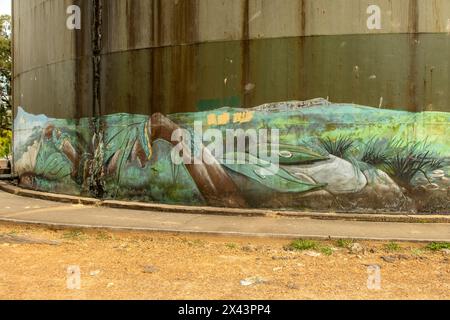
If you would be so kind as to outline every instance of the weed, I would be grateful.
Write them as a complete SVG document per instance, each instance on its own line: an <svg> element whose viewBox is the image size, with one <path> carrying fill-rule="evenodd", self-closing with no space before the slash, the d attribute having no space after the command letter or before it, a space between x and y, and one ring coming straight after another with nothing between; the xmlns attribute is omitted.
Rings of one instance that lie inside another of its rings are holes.
<svg viewBox="0 0 450 320"><path fill-rule="evenodd" d="M450 249L450 243L442 243L435 242L428 244L426 247L427 250L434 251L439 251L445 249Z"/></svg>
<svg viewBox="0 0 450 320"><path fill-rule="evenodd" d="M346 249L350 247L353 243L354 241L350 239L340 239L336 241L336 243L337 247L342 248L346 248Z"/></svg>
<svg viewBox="0 0 450 320"><path fill-rule="evenodd" d="M68 231L63 234L63 238L66 239L81 240L85 239L85 235L82 231L78 230L72 230Z"/></svg>
<svg viewBox="0 0 450 320"><path fill-rule="evenodd" d="M423 255L423 251L419 249L418 249L415 248L411 250L412 254L415 256L419 257Z"/></svg>
<svg viewBox="0 0 450 320"><path fill-rule="evenodd" d="M226 246L228 249L233 249L231 250L237 249L238 245L237 247L237 244L233 243L227 243Z"/></svg>
<svg viewBox="0 0 450 320"><path fill-rule="evenodd" d="M391 252L399 251L401 248L399 244L394 242L389 242L391 243L386 244L384 247L386 251Z"/></svg>
<svg viewBox="0 0 450 320"><path fill-rule="evenodd" d="M196 240L189 241L186 243L190 246L199 247L203 247L205 244L205 242L199 239L194 239Z"/></svg>
<svg viewBox="0 0 450 320"><path fill-rule="evenodd" d="M331 247L327 246L322 246L317 243L317 242L310 240L305 240L299 239L301 240L296 240L292 242L287 246L286 245L285 250L292 251L304 251L311 250L320 251L323 255L327 256L331 256L333 254L333 250Z"/></svg>
<svg viewBox="0 0 450 320"><path fill-rule="evenodd" d="M324 246L320 248L321 253L327 256L331 256L333 254L333 250L332 248L327 246Z"/></svg>
<svg viewBox="0 0 450 320"><path fill-rule="evenodd" d="M97 233L96 239L99 240L104 240L102 241L111 240L113 238L109 233L102 231L101 231Z"/></svg>
<svg viewBox="0 0 450 320"><path fill-rule="evenodd" d="M290 245L287 246L288 251L289 250L297 251L314 250L318 248L318 244L314 241L308 240L303 240L299 239L301 240L297 240L293 241Z"/></svg>

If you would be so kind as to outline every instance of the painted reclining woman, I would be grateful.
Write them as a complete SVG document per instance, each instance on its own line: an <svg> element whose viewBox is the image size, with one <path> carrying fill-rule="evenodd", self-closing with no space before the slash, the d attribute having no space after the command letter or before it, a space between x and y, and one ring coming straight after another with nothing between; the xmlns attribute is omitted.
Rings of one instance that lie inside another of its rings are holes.
<svg viewBox="0 0 450 320"><path fill-rule="evenodd" d="M196 165L194 160L183 164L207 205L225 207L249 207L250 192L259 193L255 188L261 187L270 190L272 194L279 193L286 193L299 194L324 188L324 184L317 184L302 180L281 168L277 170L275 174L261 175L262 169L266 170L270 163L261 159L243 164L228 164L220 159L216 159L209 149L202 144L197 153L204 158ZM156 154L158 143L163 142L171 147L179 146L181 141L172 141L172 134L181 127L160 113L153 115L147 122L138 121L139 116L122 115L114 115L105 118L105 141L104 160L106 170L105 174L109 177L114 176L113 184L119 186L128 174L123 174L127 167L132 165L140 167L143 171L137 174L147 174L146 168L159 160ZM290 166L326 160L329 158L302 147L279 145L279 164ZM183 154L192 154L191 147L182 142ZM246 154L247 159L254 155ZM138 179L137 175L133 175Z"/></svg>
<svg viewBox="0 0 450 320"><path fill-rule="evenodd" d="M157 144L162 142L172 147L178 145L178 141L172 141L172 133L181 127L161 114L155 114L151 117L121 114L102 117L100 124L102 138L96 136L89 142L83 141L76 132L69 132L51 122L47 125L34 153L39 160L30 174L23 174L21 184L33 187L33 173L44 180L55 181L70 178L84 189L89 188L104 188L108 197L128 198L126 189L138 199L148 191L143 189L152 188L166 171L161 170L152 175L159 160L157 154ZM212 206L241 208L248 207L249 194L255 187L247 187L251 185L261 186L276 193L303 193L323 188L324 186L301 180L283 169L279 169L275 175L264 176L259 173L263 161L254 163L238 164L220 163L205 146L200 145L203 160L201 164L183 164L186 170L201 196L204 204ZM293 146L280 146L280 164L291 166L325 160L326 158L307 149ZM191 146L182 145L186 152ZM137 186L137 180L145 181ZM169 191L162 189L162 194Z"/></svg>

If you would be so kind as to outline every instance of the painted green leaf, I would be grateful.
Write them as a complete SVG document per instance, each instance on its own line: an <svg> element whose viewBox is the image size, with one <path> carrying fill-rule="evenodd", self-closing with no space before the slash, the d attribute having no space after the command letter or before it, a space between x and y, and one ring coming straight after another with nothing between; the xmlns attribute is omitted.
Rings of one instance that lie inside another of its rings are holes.
<svg viewBox="0 0 450 320"><path fill-rule="evenodd" d="M230 170L247 177L275 191L283 193L303 193L324 188L327 185L321 184L313 184L302 181L289 173L285 170L269 162L257 158L249 154L237 153L233 153L234 159L245 159L245 164L241 164L237 161L233 164L228 164L224 161L224 166ZM225 155L225 159L229 159L230 154Z"/></svg>
<svg viewBox="0 0 450 320"><path fill-rule="evenodd" d="M283 144L277 145L269 145L260 144L258 147L258 152L262 151L261 150L267 150L267 156L271 156L271 148L278 147L279 163L283 165L297 165L329 160L329 157L320 154L306 147L290 145ZM259 157L264 158L266 156L263 151L263 154Z"/></svg>
<svg viewBox="0 0 450 320"><path fill-rule="evenodd" d="M41 148L38 158L37 158L35 171L37 175L44 177L50 180L63 180L65 177L70 176L72 167L68 159L62 154L52 145L48 143L44 143Z"/></svg>
<svg viewBox="0 0 450 320"><path fill-rule="evenodd" d="M106 128L104 137L105 149L104 160L107 161L119 150L125 151L125 149L130 149L138 139L141 143L141 145L148 153L147 146L144 136L145 124L149 118L135 116L131 117L121 114L118 115L108 116L103 119ZM123 155L127 159L129 155L129 152L124 152Z"/></svg>

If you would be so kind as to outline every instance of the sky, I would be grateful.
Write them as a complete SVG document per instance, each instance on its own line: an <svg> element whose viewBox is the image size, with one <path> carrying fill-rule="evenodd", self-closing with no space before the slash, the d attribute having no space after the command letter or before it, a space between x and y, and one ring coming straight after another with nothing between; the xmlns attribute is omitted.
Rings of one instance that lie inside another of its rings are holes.
<svg viewBox="0 0 450 320"><path fill-rule="evenodd" d="M11 0L0 0L0 14L11 14Z"/></svg>

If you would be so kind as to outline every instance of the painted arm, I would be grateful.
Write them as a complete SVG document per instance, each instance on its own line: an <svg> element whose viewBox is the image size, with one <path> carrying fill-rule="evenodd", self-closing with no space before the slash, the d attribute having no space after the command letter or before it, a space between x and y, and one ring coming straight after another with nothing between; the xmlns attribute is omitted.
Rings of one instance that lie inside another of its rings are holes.
<svg viewBox="0 0 450 320"><path fill-rule="evenodd" d="M199 190L209 205L213 206L241 208L248 207L238 188L219 162L214 157L207 148L201 146L204 159L203 164L186 164L187 169L197 186ZM162 139L176 146L178 142L171 141L173 132L181 128L162 114L158 113L151 116L150 136L152 140Z"/></svg>

